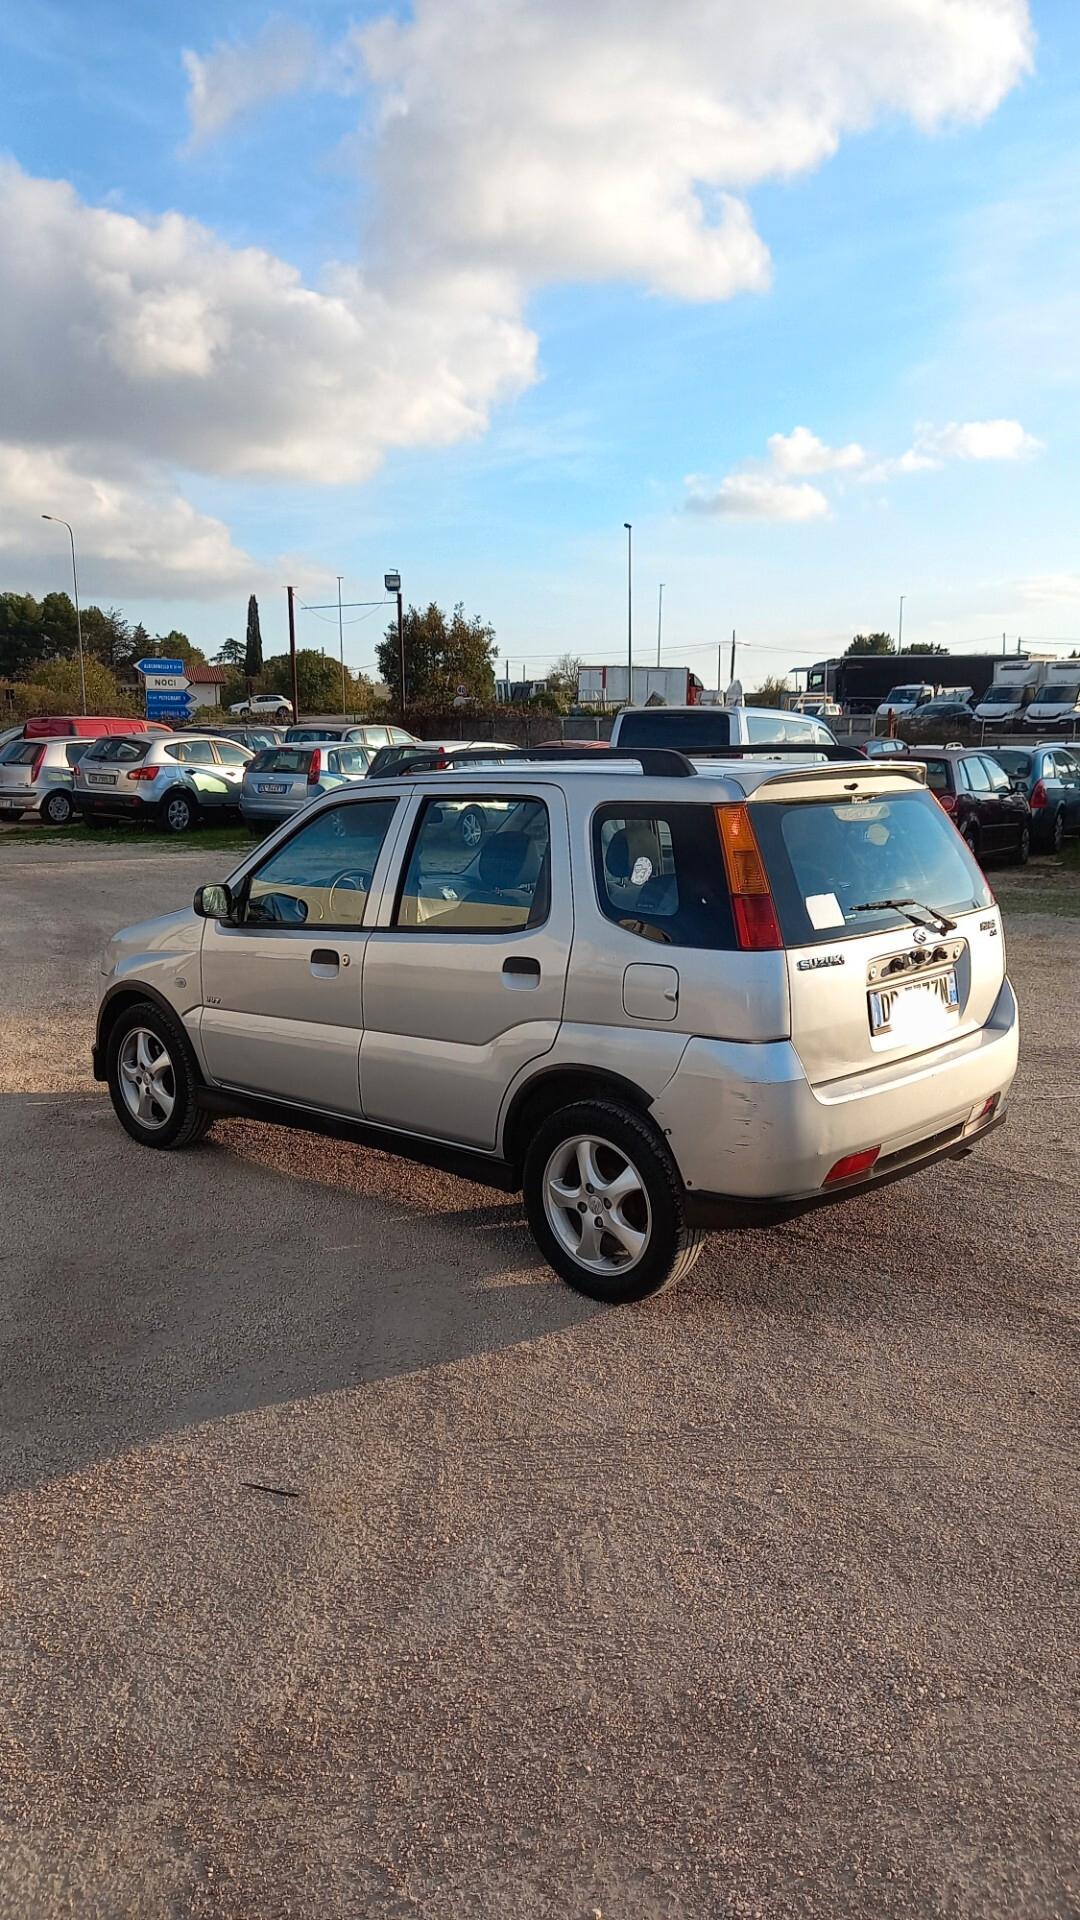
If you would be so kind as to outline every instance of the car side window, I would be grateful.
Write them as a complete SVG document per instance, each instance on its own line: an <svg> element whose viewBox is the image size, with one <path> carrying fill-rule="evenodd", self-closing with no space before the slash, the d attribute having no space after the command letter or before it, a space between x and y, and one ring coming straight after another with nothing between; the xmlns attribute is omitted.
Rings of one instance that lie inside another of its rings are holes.
<svg viewBox="0 0 1080 1920"><path fill-rule="evenodd" d="M660 808L654 803L602 806L593 818L594 873L601 912L624 930L659 945L724 951L735 946L733 918L715 815L710 807L688 804Z"/></svg>
<svg viewBox="0 0 1080 1920"><path fill-rule="evenodd" d="M975 793L985 795L991 791L991 782L986 764L977 756L968 759L960 763L964 771L968 787Z"/></svg>
<svg viewBox="0 0 1080 1920"><path fill-rule="evenodd" d="M216 747L218 761L222 764L228 766L245 766L251 757L250 753L239 746L228 742L218 741Z"/></svg>
<svg viewBox="0 0 1080 1920"><path fill-rule="evenodd" d="M474 934L511 932L540 925L548 916L550 885L550 825L546 805L531 797L455 794L425 802L417 825L395 911L393 926L404 931ZM463 820L480 818L482 836L479 847L464 833Z"/></svg>
<svg viewBox="0 0 1080 1920"><path fill-rule="evenodd" d="M215 765L214 750L209 741L188 741L179 743L174 747L168 747L164 750L173 758L185 764L202 765Z"/></svg>
<svg viewBox="0 0 1080 1920"><path fill-rule="evenodd" d="M1053 757L1056 772L1059 777L1066 780L1075 779L1078 770L1075 760L1066 752L1058 750Z"/></svg>
<svg viewBox="0 0 1080 1920"><path fill-rule="evenodd" d="M1010 790L1010 781L1004 770L998 763L981 757L979 763L988 777L991 790L995 792L1006 792Z"/></svg>
<svg viewBox="0 0 1080 1920"><path fill-rule="evenodd" d="M753 744L793 743L805 744L831 743L832 735L815 720L783 712L778 709L774 717L748 712L745 716L748 743Z"/></svg>
<svg viewBox="0 0 1080 1920"><path fill-rule="evenodd" d="M390 798L343 805L323 811L277 848L246 882L241 917L246 926L356 929L363 924L372 878L397 802Z"/></svg>

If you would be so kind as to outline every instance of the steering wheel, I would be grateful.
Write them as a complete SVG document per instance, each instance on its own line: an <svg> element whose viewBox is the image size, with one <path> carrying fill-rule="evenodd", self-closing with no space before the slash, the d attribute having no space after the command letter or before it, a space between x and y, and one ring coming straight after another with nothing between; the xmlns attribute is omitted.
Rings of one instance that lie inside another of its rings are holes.
<svg viewBox="0 0 1080 1920"><path fill-rule="evenodd" d="M341 904L336 902L336 897L339 893L357 893L366 896L370 890L371 874L359 871L346 871L338 876L331 885L327 901L327 911L332 920L337 917L336 907Z"/></svg>

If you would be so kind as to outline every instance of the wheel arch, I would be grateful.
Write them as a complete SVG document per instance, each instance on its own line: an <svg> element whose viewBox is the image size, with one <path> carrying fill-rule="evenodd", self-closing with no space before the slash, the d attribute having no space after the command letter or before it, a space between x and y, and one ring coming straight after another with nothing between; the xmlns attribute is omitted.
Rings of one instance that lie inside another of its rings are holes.
<svg viewBox="0 0 1080 1920"><path fill-rule="evenodd" d="M180 1028L189 1047L198 1077L202 1078L195 1052L187 1035L182 1017L162 993L144 981L121 981L109 989L99 1006L93 1055L94 1077L104 1081L106 1056L110 1037L119 1019L134 1006L148 1003L169 1017L175 1026Z"/></svg>
<svg viewBox="0 0 1080 1920"><path fill-rule="evenodd" d="M603 1068L581 1064L561 1064L540 1071L530 1077L513 1095L502 1126L502 1154L520 1175L530 1137L535 1128L555 1110L581 1100L618 1098L640 1114L650 1114L654 1096L626 1077Z"/></svg>

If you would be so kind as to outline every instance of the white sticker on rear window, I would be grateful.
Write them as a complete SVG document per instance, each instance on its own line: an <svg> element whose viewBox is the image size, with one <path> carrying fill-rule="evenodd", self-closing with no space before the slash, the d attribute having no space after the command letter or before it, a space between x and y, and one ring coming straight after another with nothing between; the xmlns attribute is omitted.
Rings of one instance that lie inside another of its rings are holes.
<svg viewBox="0 0 1080 1920"><path fill-rule="evenodd" d="M635 861L631 876L631 881L634 886L642 886L651 878L653 870L652 862L645 856L639 856Z"/></svg>
<svg viewBox="0 0 1080 1920"><path fill-rule="evenodd" d="M832 892L805 896L806 910L812 926L817 930L845 925L844 916L837 897Z"/></svg>

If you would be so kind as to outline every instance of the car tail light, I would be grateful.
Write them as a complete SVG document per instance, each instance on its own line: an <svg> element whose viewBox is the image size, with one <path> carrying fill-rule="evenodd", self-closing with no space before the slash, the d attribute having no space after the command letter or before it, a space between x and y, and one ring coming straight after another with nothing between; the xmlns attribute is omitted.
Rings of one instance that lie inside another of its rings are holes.
<svg viewBox="0 0 1080 1920"><path fill-rule="evenodd" d="M955 811L956 803L956 798L952 793L944 792L935 796L941 806L946 812L951 814Z"/></svg>
<svg viewBox="0 0 1080 1920"><path fill-rule="evenodd" d="M1047 806L1047 796L1044 781L1040 778L1036 782L1031 792L1029 802L1031 809L1034 810Z"/></svg>
<svg viewBox="0 0 1080 1920"><path fill-rule="evenodd" d="M881 1152L879 1145L844 1156L836 1162L826 1175L821 1185L829 1185L855 1176L868 1171L873 1167Z"/></svg>
<svg viewBox="0 0 1080 1920"><path fill-rule="evenodd" d="M767 876L746 807L742 805L720 805L715 810L739 947L744 950L779 950L783 944Z"/></svg>
<svg viewBox="0 0 1080 1920"><path fill-rule="evenodd" d="M46 750L46 745L42 744L36 751L30 767L30 782L35 781L45 756Z"/></svg>
<svg viewBox="0 0 1080 1920"><path fill-rule="evenodd" d="M311 754L307 778L307 785L313 786L318 784L321 773L321 749L313 748Z"/></svg>
<svg viewBox="0 0 1080 1920"><path fill-rule="evenodd" d="M157 776L158 770L156 766L141 766L130 769L128 776L132 781L153 781Z"/></svg>

